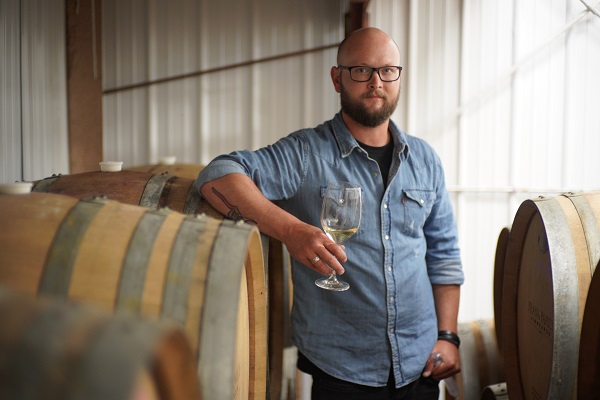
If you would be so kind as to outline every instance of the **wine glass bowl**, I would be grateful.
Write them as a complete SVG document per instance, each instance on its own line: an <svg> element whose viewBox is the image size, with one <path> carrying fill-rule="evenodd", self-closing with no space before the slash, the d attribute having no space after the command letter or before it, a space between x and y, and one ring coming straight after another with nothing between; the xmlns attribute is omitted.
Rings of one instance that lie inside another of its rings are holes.
<svg viewBox="0 0 600 400"><path fill-rule="evenodd" d="M329 182L323 201L320 220L323 229L328 237L338 245L346 241L356 233L360 224L361 214L361 188L357 185L347 182ZM322 288L335 291L341 291L349 289L349 284L338 280L335 272L332 268L332 274L328 277L319 279L315 281L316 285Z"/></svg>

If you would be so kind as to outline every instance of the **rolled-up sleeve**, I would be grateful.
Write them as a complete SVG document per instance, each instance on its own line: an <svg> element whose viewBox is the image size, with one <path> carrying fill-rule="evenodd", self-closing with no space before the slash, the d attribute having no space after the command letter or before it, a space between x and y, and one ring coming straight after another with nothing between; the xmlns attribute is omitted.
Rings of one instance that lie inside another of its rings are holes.
<svg viewBox="0 0 600 400"><path fill-rule="evenodd" d="M205 183L222 177L229 174L236 173L248 175L243 166L237 162L231 159L221 159L217 158L212 161L205 167L200 172L195 182L195 187L199 190Z"/></svg>
<svg viewBox="0 0 600 400"><path fill-rule="evenodd" d="M305 131L297 131L273 144L254 151L245 150L233 152L229 154L218 156L201 171L195 183L197 190L206 183L232 173L239 173L248 176L268 199L273 201L288 198L294 195L297 191L304 179L307 165L306 158L308 147L304 138Z"/></svg>
<svg viewBox="0 0 600 400"><path fill-rule="evenodd" d="M430 215L424 227L424 233L427 239L427 248L426 259L429 277L432 284L455 284L460 285L464 283L464 275L462 267L461 256L458 241L458 231L451 202L445 184L445 178L441 162L436 155L436 162L437 166L436 179L438 183L436 193L436 199Z"/></svg>

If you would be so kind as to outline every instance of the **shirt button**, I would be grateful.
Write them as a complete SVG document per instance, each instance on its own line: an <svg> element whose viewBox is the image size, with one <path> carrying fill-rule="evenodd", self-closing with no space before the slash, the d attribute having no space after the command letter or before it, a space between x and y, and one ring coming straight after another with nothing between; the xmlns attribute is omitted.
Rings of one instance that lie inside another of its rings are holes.
<svg viewBox="0 0 600 400"><path fill-rule="evenodd" d="M386 234L384 238L386 239L384 240L389 240L389 236L387 235Z"/></svg>
<svg viewBox="0 0 600 400"><path fill-rule="evenodd" d="M421 204L424 204L424 200L422 199L420 200Z"/></svg>
<svg viewBox="0 0 600 400"><path fill-rule="evenodd" d="M394 297L392 296L390 296L389 300L391 304L394 300Z"/></svg>
<svg viewBox="0 0 600 400"><path fill-rule="evenodd" d="M383 209L385 209L389 208L388 207L387 203L386 205L385 203L383 207L385 208Z"/></svg>
<svg viewBox="0 0 600 400"><path fill-rule="evenodd" d="M373 176L376 177L378 176L378 173L373 173Z"/></svg>
<svg viewBox="0 0 600 400"><path fill-rule="evenodd" d="M392 271L392 267L390 266L388 266L388 271L392 272L390 271Z"/></svg>

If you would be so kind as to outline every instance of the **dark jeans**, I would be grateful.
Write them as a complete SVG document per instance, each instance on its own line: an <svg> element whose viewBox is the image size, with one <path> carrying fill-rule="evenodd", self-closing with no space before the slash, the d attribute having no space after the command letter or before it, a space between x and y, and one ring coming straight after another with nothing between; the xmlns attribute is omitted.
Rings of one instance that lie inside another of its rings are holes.
<svg viewBox="0 0 600 400"><path fill-rule="evenodd" d="M356 384L335 378L327 374L314 365L305 357L300 352L298 355L298 368L304 372L312 375L313 379L311 394L311 400L438 400L439 396L439 381L432 378L422 378L407 385L400 388L395 388L393 375L391 372L386 386L380 387L373 387Z"/></svg>

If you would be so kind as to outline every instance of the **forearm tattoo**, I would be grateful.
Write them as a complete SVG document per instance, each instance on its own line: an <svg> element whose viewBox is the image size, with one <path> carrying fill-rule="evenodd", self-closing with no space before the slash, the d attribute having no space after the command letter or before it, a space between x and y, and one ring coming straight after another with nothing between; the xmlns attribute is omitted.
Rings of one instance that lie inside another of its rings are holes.
<svg viewBox="0 0 600 400"><path fill-rule="evenodd" d="M223 194L218 191L213 187L211 189L214 194L222 201L229 210L229 211L226 215L228 218L237 221L242 220L247 223L257 224L256 220L246 218L242 215L237 206L233 205L227 200Z"/></svg>

